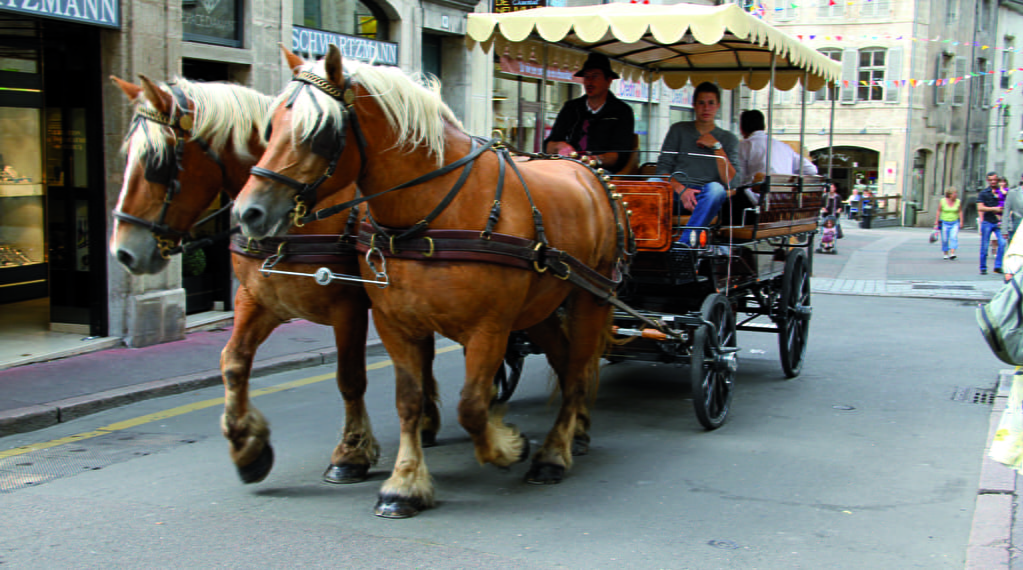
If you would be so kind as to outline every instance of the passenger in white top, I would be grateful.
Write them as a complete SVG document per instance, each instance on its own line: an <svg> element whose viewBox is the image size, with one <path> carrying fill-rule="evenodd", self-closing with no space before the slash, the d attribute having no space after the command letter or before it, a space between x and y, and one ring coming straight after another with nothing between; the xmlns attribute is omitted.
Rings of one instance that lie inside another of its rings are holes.
<svg viewBox="0 0 1023 570"><path fill-rule="evenodd" d="M743 137L739 144L739 164L742 175L741 184L746 185L754 182L756 173L767 174L767 139L764 116L759 110L748 110L740 114L740 131ZM787 143L771 138L770 174L795 174L814 175L818 173L817 167L808 159L795 152Z"/></svg>

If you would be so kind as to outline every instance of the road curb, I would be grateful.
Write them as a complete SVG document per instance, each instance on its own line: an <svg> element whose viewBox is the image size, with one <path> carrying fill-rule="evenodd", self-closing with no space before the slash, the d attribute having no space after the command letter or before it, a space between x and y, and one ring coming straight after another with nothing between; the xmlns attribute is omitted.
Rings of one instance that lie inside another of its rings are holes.
<svg viewBox="0 0 1023 570"><path fill-rule="evenodd" d="M989 431L984 451L970 536L967 547L965 568L969 570L988 570L994 568L1009 568L1012 549L1012 530L1014 519L1013 509L1016 498L1016 471L995 461L986 456L1005 407L1014 372L1010 370L1000 370L996 395L989 420Z"/></svg>
<svg viewBox="0 0 1023 570"><path fill-rule="evenodd" d="M4 411L0 411L0 437L34 431L117 407L144 400L182 393L222 384L220 369L214 369L171 378L158 380L61 400ZM258 377L290 370L328 364L337 360L336 348L291 354L256 361L253 365L251 376Z"/></svg>

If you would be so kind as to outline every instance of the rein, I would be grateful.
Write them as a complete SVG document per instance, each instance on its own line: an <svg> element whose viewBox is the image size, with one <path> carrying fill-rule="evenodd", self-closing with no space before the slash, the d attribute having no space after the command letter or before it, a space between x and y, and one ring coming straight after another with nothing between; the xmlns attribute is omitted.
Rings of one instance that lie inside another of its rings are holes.
<svg viewBox="0 0 1023 570"><path fill-rule="evenodd" d="M175 253L187 252L224 239L241 230L236 227L211 237L192 241L187 244L175 246L175 242L191 238L191 228L185 231L177 230L166 224L166 215L173 200L180 192L179 174L183 171L182 162L185 141L184 137L189 136L220 169L223 183L227 181L227 169L219 156L203 138L190 136L195 121L187 97L177 84L169 84L174 102L170 115L145 107L138 108L129 131L128 137L146 120L171 128L175 135L175 143L172 155L157 164L147 163L145 177L148 181L165 186L166 190L163 203L155 221L151 221L117 210L112 215L118 220L148 229L157 241L161 256L166 259ZM232 207L233 201L229 200L226 205L192 225L193 229Z"/></svg>

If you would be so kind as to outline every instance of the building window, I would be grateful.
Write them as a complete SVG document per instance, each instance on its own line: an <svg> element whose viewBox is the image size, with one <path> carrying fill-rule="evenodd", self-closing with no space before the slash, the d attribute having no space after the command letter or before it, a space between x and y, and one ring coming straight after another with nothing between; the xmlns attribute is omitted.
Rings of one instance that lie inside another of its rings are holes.
<svg viewBox="0 0 1023 570"><path fill-rule="evenodd" d="M972 81L971 91L975 102L979 102L981 108L988 108L991 103L991 90L992 85L991 76L987 73L988 69L988 59L979 57L976 61L976 72L981 74L978 81Z"/></svg>
<svg viewBox="0 0 1023 570"><path fill-rule="evenodd" d="M183 39L194 42L205 43L235 47L242 47L243 28L241 15L244 13L242 0L182 0L182 25Z"/></svg>
<svg viewBox="0 0 1023 570"><path fill-rule="evenodd" d="M890 13L890 4L889 0L867 0L861 4L861 17L870 18L887 18Z"/></svg>
<svg viewBox="0 0 1023 570"><path fill-rule="evenodd" d="M884 84L885 78L885 62L886 50L882 48L867 48L859 51L858 80L858 88L857 99L863 101L883 101L885 90Z"/></svg>
<svg viewBox="0 0 1023 570"><path fill-rule="evenodd" d="M844 16L846 3L844 2L829 0L818 0L818 18L839 18Z"/></svg>
<svg viewBox="0 0 1023 570"><path fill-rule="evenodd" d="M1007 35L1004 39L1000 80L1000 88L1004 89L1008 89L1010 85L1010 79L1007 73L1014 69L1014 38Z"/></svg>
<svg viewBox="0 0 1023 570"><path fill-rule="evenodd" d="M836 82L835 86L826 86L816 92L816 99L824 101L838 100L840 93L840 82ZM842 63L842 50L835 48L823 48L818 51L834 61Z"/></svg>
<svg viewBox="0 0 1023 570"><path fill-rule="evenodd" d="M793 3L786 3L786 4L778 6L774 8L774 19L778 21L787 21L796 19L797 15L797 5Z"/></svg>
<svg viewBox="0 0 1023 570"><path fill-rule="evenodd" d="M958 15L958 10L959 0L946 0L946 25L950 25L957 19Z"/></svg>
<svg viewBox="0 0 1023 570"><path fill-rule="evenodd" d="M953 58L948 54L941 54L937 61L936 78L941 81L936 81L934 87L934 105L941 105L947 103L949 87L947 83L952 76L952 72Z"/></svg>
<svg viewBox="0 0 1023 570"><path fill-rule="evenodd" d="M352 2L344 0L293 0L293 25L320 30L379 40L388 40L388 18L375 4L358 1Z"/></svg>

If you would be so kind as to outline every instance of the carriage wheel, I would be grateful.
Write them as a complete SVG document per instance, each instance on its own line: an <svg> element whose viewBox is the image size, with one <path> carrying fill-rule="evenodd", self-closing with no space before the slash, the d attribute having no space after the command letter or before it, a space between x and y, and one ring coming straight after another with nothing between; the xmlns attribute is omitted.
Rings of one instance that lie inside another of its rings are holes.
<svg viewBox="0 0 1023 570"><path fill-rule="evenodd" d="M730 304L725 296L715 293L705 298L700 311L703 319L714 324L714 330L705 325L699 326L694 335L690 370L694 406L697 418L703 427L709 430L717 429L725 422L731 403L735 373L737 366L737 352L719 353L714 350L715 346L736 348L736 327L735 318Z"/></svg>
<svg viewBox="0 0 1023 570"><path fill-rule="evenodd" d="M810 278L805 252L801 250L792 250L787 257L785 268L782 278L782 288L779 312L777 317L780 358L783 370L787 378L793 378L799 374L803 363L808 337L808 331L811 314L810 299L811 295Z"/></svg>

